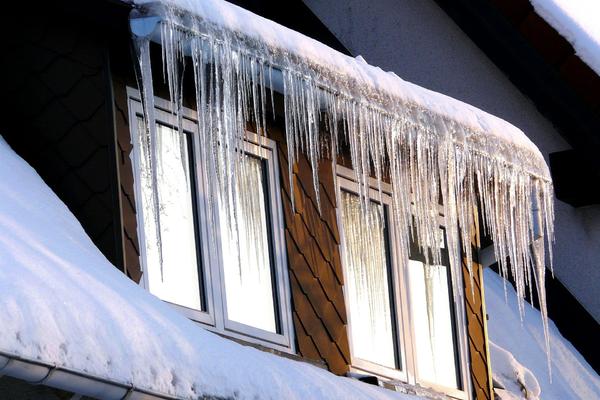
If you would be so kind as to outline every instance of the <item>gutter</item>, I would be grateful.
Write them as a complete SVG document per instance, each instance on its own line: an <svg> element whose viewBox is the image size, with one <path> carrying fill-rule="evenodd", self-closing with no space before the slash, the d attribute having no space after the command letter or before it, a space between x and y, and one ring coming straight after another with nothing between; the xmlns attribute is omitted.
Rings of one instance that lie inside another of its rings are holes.
<svg viewBox="0 0 600 400"><path fill-rule="evenodd" d="M5 375L22 380L33 385L44 385L93 398L111 400L175 400L179 398L166 394L142 389L131 384L113 381L83 372L55 365L38 360L29 359L21 356L13 355L0 351L0 377Z"/></svg>

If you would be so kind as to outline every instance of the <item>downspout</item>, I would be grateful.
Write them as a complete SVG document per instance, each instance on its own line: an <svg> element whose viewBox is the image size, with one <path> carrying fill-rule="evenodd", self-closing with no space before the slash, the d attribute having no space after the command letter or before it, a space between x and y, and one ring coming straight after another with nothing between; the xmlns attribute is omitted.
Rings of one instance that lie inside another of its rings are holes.
<svg viewBox="0 0 600 400"><path fill-rule="evenodd" d="M138 388L131 384L112 381L86 373L50 364L42 361L29 359L19 356L0 352L0 377L5 375L22 380L33 385L44 385L89 397L108 400L177 400L174 396Z"/></svg>

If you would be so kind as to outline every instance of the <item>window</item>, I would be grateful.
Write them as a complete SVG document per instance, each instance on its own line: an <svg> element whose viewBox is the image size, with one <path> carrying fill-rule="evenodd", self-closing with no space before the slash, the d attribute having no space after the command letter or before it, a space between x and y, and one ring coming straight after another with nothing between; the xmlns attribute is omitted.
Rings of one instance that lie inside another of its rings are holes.
<svg viewBox="0 0 600 400"><path fill-rule="evenodd" d="M431 265L425 268L425 258L419 251L414 242L411 249L411 258L408 263L408 283L409 303L411 312L414 335L414 343L417 372L420 381L435 384L454 389L461 389L461 384L459 354L456 337L456 321L447 251L442 251L443 265ZM443 229L440 229L441 245L445 250L445 237Z"/></svg>
<svg viewBox="0 0 600 400"><path fill-rule="evenodd" d="M142 283L149 291L209 329L236 338L268 346L286 352L293 352L292 326L289 285L283 238L283 220L279 194L277 154L274 142L249 133L243 149L244 164L237 175L236 189L240 201L223 204L218 195L217 206L211 206L210 194L217 191L205 179L199 162L201 141L196 138L197 127L193 110L184 110L183 133L177 130L177 117L170 112L166 101L156 100L157 156L155 174L150 173L147 163L147 151L139 140L140 129L145 129L139 95L135 90L129 90L130 120L138 122L131 127L137 217L143 275ZM156 179L157 197L152 195L153 179ZM157 207L160 211L160 219L154 214ZM208 221L214 221L216 227L210 228ZM235 221L234 229L227 221Z"/></svg>
<svg viewBox="0 0 600 400"><path fill-rule="evenodd" d="M367 206L367 218L364 217L353 172L346 168L337 166L338 214L342 239L342 259L345 281L344 291L349 321L348 327L353 368L359 372L374 374L384 378L399 380L409 384L420 384L462 399L468 398L466 367L466 341L463 308L454 304L443 220L440 213L440 245L442 249L442 264L425 268L425 258L419 251L416 243L412 243L410 259L407 266L400 265L391 202L391 188L383 183L383 193L380 193L375 182L370 190L370 200Z"/></svg>
<svg viewBox="0 0 600 400"><path fill-rule="evenodd" d="M370 201L367 212L370 220L368 227L363 217L359 196L351 191L355 186L346 180L346 187L340 191L340 201L341 224L343 236L343 261L345 277L345 293L350 323L349 330L351 349L354 363L357 367L395 378L404 378L397 324L395 313L395 275L391 268L391 242L389 222L389 197L385 195L381 202ZM364 232L369 232L370 243L365 239Z"/></svg>
<svg viewBox="0 0 600 400"><path fill-rule="evenodd" d="M159 194L159 208L161 209L160 230L162 254L159 254L157 234L153 224L156 217L151 194L152 188L152 176L147 173L147 149L142 150L140 180L144 221L144 241L146 248L146 264L148 271L148 286L151 292L167 301L194 309L201 310L205 308L203 304L198 266L197 231L193 209L194 190L190 176L191 154L188 134L181 134L167 125L157 124L157 130L160 152L158 180ZM159 258L162 255L164 265L178 265L177 269L171 268L161 269ZM138 127L143 129L143 118L137 118Z"/></svg>
<svg viewBox="0 0 600 400"><path fill-rule="evenodd" d="M268 201L265 197L266 181L266 165L262 159L252 156L246 155L247 167L241 174L241 178L238 182L238 192L244 188L253 189L248 195L244 202L235 206L231 204L231 213L238 216L238 232L232 232L229 226L224 222L225 218L220 219L220 230L223 238L222 245L222 253L224 269L224 282L226 302L226 311L230 320L252 326L272 332L277 332L276 306L273 295L272 262L269 242L270 240L267 224ZM220 205L221 216L225 214L225 207Z"/></svg>

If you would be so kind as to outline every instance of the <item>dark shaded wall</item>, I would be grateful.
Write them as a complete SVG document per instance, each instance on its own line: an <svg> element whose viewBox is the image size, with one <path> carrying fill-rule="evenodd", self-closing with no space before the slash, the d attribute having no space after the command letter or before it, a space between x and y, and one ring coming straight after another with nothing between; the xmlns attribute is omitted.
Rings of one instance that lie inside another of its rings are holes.
<svg viewBox="0 0 600 400"><path fill-rule="evenodd" d="M80 15L68 12L70 2L60 1L47 5L41 4L27 5L29 9L5 9L1 29L4 44L0 72L1 121L0 133L19 155L31 165L77 217L92 240L113 264L120 265L121 261L118 209L115 193L116 173L114 157L114 131L112 121L112 108L107 100L110 95L108 83L109 73L106 46L106 33L100 26Z"/></svg>

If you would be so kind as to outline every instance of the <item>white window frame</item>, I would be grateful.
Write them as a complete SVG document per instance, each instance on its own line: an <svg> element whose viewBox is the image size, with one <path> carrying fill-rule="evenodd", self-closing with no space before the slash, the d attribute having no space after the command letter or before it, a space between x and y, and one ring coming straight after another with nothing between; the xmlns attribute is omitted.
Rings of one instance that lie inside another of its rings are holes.
<svg viewBox="0 0 600 400"><path fill-rule="evenodd" d="M291 305L291 292L287 265L287 256L284 238L283 212L280 198L279 167L276 143L268 138L247 131L243 149L247 154L257 157L267 163L267 190L269 217L273 258L272 272L275 276L274 300L280 333L271 332L230 320L227 317L222 255L219 240L215 249L209 242L209 210L206 193L211 189L203 177L200 160L202 154L197 136L198 130L198 119L196 111L183 107L183 129L192 143L194 165L190 165L190 172L196 184L195 203L197 219L198 249L201 260L199 271L206 310L198 310L165 301L184 315L200 324L208 330L243 341L260 345L291 354L296 354ZM131 155L133 170L137 226L142 274L140 285L148 290L148 277L146 265L146 255L140 173L141 155L137 118L144 116L139 90L127 87L131 139L133 147ZM156 122L177 129L177 117L171 110L171 103L163 99L154 98ZM218 225L218 214L212 219Z"/></svg>
<svg viewBox="0 0 600 400"><path fill-rule="evenodd" d="M400 349L402 364L404 371L395 370L352 356L352 311L347 309L348 319L348 336L351 354L351 370L358 373L365 373L374 375L385 380L397 380L412 385L418 385L432 389L457 399L466 400L471 399L472 385L470 375L470 364L468 360L468 342L465 309L465 304L454 304L456 332L455 332L458 355L458 373L461 384L461 389L442 386L438 384L419 379L417 365L418 359L415 353L413 319L409 302L408 268L400 265L398 256L400 252L397 236L399 227L395 226L392 207L392 188L390 184L382 182L380 187L376 180L371 178L369 182L369 195L371 200L388 206L388 224L391 272L393 277L391 281L394 286L391 290L396 312L396 323L398 339L397 348ZM336 165L335 170L337 205L337 217L341 240L340 248L342 255L346 252L345 247L344 232L341 215L341 194L342 190L358 194L359 190L354 171L340 165ZM438 208L438 221L440 228L444 227L443 207ZM346 271L344 265L342 269L346 280ZM348 305L346 290L343 290ZM453 292L457 288L449 287ZM454 301L452 295L450 301Z"/></svg>
<svg viewBox="0 0 600 400"><path fill-rule="evenodd" d="M391 368L354 356L352 338L352 311L347 309L348 331L348 337L351 356L351 367L358 373L370 373L390 379L409 381L407 363L409 359L404 344L405 331L408 321L392 317L392 322L395 326L396 339L395 347L399 353L402 370ZM404 292L398 290L403 284L403 277L395 267L398 253L395 237L395 230L391 218L387 218L385 223L388 227L387 232L389 237L386 238L390 254L388 259L390 277L388 277L389 289L389 296L397 316L399 309L401 317L407 315L405 308L407 301L403 300ZM341 174L338 169L337 184L337 204L341 204L341 192L346 191L358 195L359 187L355 181ZM387 215L391 215L392 209L392 200L389 193L383 192L380 197L378 190L370 187L370 199L388 208ZM337 215L341 241L340 249L343 256L346 252L343 225L340 206ZM348 294L344 285L344 293L345 303L349 305ZM344 282L348 279L345 266L343 266Z"/></svg>

